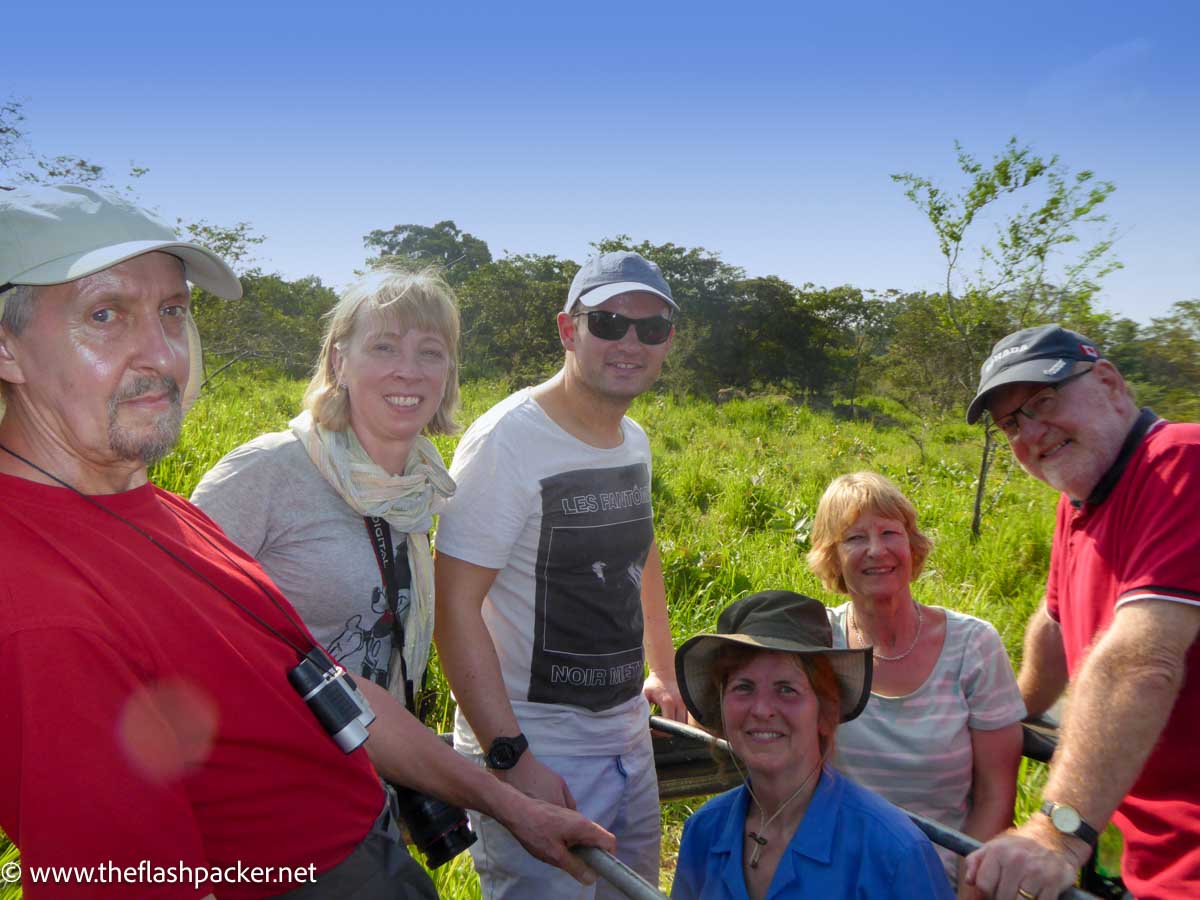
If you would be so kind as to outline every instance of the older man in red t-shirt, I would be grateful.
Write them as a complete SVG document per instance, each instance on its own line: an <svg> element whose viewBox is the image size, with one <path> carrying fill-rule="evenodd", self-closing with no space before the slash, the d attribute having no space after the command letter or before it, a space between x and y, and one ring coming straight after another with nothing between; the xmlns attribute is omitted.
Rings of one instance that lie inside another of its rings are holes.
<svg viewBox="0 0 1200 900"><path fill-rule="evenodd" d="M127 201L75 185L0 192L0 655L0 826L22 850L25 897L256 900L286 891L293 900L433 898L433 884L401 847L379 776L497 818L534 854L586 881L596 878L568 849L579 842L615 849L613 837L571 810L533 800L458 756L376 684L357 682L375 714L368 734L346 737L360 708L342 673L324 662L303 680L293 675L322 650L265 572L197 508L149 483L148 468L175 444L188 395L200 386L188 280L218 296L237 298L242 290L232 271L209 249L177 240L172 228ZM56 882L45 867L76 867Z"/></svg>
<svg viewBox="0 0 1200 900"><path fill-rule="evenodd" d="M1125 836L1123 879L1138 900L1200 896L1200 771L1190 755L1200 743L1200 531L1200 425L1168 423L1136 405L1122 376L1089 339L1054 324L1016 332L999 342L983 366L979 390L968 411L968 422L976 422L985 410L1008 439L1015 456L1030 474L1061 491L1045 601L1028 623L1019 685L1030 714L1045 712L1070 682L1071 702L1039 811L1022 827L996 837L968 859L966 877L991 897L1053 898L1070 885L1110 816Z"/></svg>

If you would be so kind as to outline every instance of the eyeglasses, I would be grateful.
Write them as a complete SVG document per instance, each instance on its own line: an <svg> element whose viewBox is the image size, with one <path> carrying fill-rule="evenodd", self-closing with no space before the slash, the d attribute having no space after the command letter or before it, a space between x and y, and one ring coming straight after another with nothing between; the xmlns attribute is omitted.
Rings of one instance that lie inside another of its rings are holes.
<svg viewBox="0 0 1200 900"><path fill-rule="evenodd" d="M1093 367L1078 371L1036 393L1023 404L1007 414L994 419L996 426L1010 439L1018 438L1020 431L1020 415L1032 421L1043 421L1052 416L1058 408L1059 393L1067 384L1089 373Z"/></svg>
<svg viewBox="0 0 1200 900"><path fill-rule="evenodd" d="M653 316L641 318L631 318L618 313L602 310L592 310L573 314L572 318L587 316L589 333L602 340L617 341L623 338L631 325L635 328L638 339L643 345L658 345L664 343L670 336L673 326L673 321L663 316Z"/></svg>

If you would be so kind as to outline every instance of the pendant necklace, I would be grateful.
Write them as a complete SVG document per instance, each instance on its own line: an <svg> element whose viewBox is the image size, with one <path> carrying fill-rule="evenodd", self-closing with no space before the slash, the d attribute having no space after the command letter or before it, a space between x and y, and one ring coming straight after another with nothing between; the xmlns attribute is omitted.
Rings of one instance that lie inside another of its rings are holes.
<svg viewBox="0 0 1200 900"><path fill-rule="evenodd" d="M818 760L817 765L813 768L793 794L779 806L773 814L768 818L761 803L747 781L746 786L758 809L760 818L760 826L758 831L749 831L748 836L754 843L749 862L750 869L757 869L762 849L769 842L764 833L766 829L808 785L814 774L820 770L824 758Z"/></svg>
<svg viewBox="0 0 1200 900"><path fill-rule="evenodd" d="M875 658L881 661L893 662L905 659L916 647L920 637L923 623L923 617L920 605L914 599L913 603L917 617L917 625L913 640L909 647L900 654L893 656L887 656L880 653L872 646L872 651ZM869 646L859 628L852 604L849 613L849 619L851 627L863 647Z"/></svg>

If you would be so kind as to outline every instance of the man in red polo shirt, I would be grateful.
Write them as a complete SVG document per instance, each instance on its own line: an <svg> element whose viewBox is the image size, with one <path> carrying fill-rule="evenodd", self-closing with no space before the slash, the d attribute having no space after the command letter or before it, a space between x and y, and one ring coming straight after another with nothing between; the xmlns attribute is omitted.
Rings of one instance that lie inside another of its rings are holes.
<svg viewBox="0 0 1200 900"><path fill-rule="evenodd" d="M966 878L991 897L1053 898L1070 885L1110 816L1125 837L1122 878L1138 900L1200 896L1200 770L1190 756L1200 744L1200 525L1200 424L1168 423L1136 405L1120 373L1089 339L1054 324L1017 332L998 342L982 368L979 389L967 412L972 424L986 411L1005 434L1016 458L1030 474L1061 491L1045 599L1027 626L1019 684L1030 715L1044 712L1070 683L1071 701L1040 808L1022 827L999 835L967 859Z"/></svg>

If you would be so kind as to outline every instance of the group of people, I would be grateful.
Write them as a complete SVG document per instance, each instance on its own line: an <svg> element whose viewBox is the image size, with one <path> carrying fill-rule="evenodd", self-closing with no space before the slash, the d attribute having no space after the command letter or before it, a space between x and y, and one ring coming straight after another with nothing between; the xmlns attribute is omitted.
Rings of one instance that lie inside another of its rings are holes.
<svg viewBox="0 0 1200 900"><path fill-rule="evenodd" d="M762 592L736 601L721 614L717 632L689 639L677 652L677 667L686 705L698 721L727 739L746 772L746 786L706 804L685 826L673 896L684 898L820 896L921 897L978 896L955 854L931 844L896 806L985 841L1012 825L1025 708L999 635L990 624L959 612L920 604L911 592L932 545L918 527L916 509L891 481L874 472L858 472L836 478L822 495L814 521L809 564L828 590L850 596L849 603L828 609L816 599L785 591Z"/></svg>
<svg viewBox="0 0 1200 900"><path fill-rule="evenodd" d="M378 270L358 280L333 308L302 412L287 427L234 449L199 481L190 503L150 484L147 468L171 449L198 384L199 340L189 313L190 282L220 297L239 297L240 284L222 260L125 200L76 186L0 192L0 543L5 557L0 630L0 824L32 867L161 864L314 868L316 882L221 883L216 897L434 897L437 892L399 841L393 783L468 808L477 839L470 850L487 898L620 896L569 850L582 843L606 849L654 885L659 882L660 812L647 713L694 720L729 741L745 786L709 801L684 826L673 897L895 896L1051 898L1069 885L1110 817L1125 834L1124 880L1139 899L1200 894L1200 783L1183 754L1198 733L1195 635L1200 628L1200 534L1189 513L1200 496L1200 426L1165 422L1136 406L1121 375L1090 340L1055 325L1023 330L1000 341L985 363L967 421L988 415L1027 472L1062 491L1045 600L1030 622L1018 679L994 628L977 618L920 603L911 590L930 550L912 503L885 477L865 471L836 478L819 501L808 564L828 589L850 598L835 609L787 590L751 594L723 610L714 631L673 647L653 519L649 441L626 411L655 381L672 342L678 305L658 267L632 252L599 254L580 267L556 321L565 364L552 379L508 397L470 425L448 471L428 435L455 431L459 322L453 294L435 272ZM1011 829L1023 716L1045 711L1071 683L1071 700L1040 812ZM434 644L457 703L453 751L419 722L421 687ZM26 896L203 896L206 888L175 884L27 884ZM894 803L986 842L965 861L935 850ZM367 729L357 742L318 705L338 690ZM319 690L298 687L303 666L317 666Z"/></svg>

